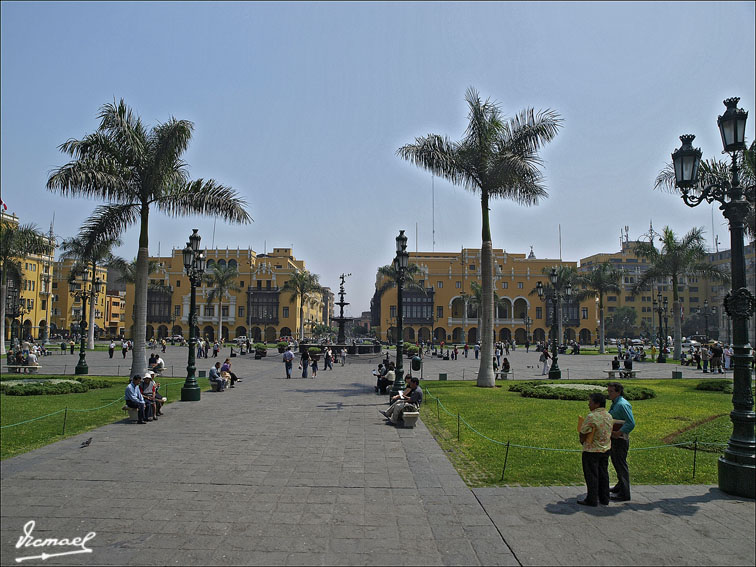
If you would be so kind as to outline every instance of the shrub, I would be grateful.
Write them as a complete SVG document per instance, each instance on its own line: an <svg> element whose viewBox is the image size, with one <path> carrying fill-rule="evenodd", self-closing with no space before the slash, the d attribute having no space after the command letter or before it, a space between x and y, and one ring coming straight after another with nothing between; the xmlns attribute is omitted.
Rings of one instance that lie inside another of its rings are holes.
<svg viewBox="0 0 756 567"><path fill-rule="evenodd" d="M285 349L288 347L288 343L286 342L278 342L276 346L279 348Z"/></svg>
<svg viewBox="0 0 756 567"><path fill-rule="evenodd" d="M321 354L322 352L322 350L320 348L316 347L309 347L308 350L309 354Z"/></svg>
<svg viewBox="0 0 756 567"><path fill-rule="evenodd" d="M551 383L538 381L526 381L518 383L512 384L508 387L510 391L520 392L522 397L545 399L578 400L588 400L590 393L597 392L604 392L608 383L604 383L596 384L596 388L583 390L564 388L556 388L550 387ZM625 387L624 396L628 401L649 399L656 397L656 394L651 388L629 386L631 387Z"/></svg>
<svg viewBox="0 0 756 567"><path fill-rule="evenodd" d="M733 385L732 381L724 379L719 380L709 380L703 381L698 384L695 389L704 391L708 391L728 393L733 393Z"/></svg>
<svg viewBox="0 0 756 567"><path fill-rule="evenodd" d="M254 347L256 351L257 350L267 350L267 344L263 343L255 343Z"/></svg>
<svg viewBox="0 0 756 567"><path fill-rule="evenodd" d="M75 378L76 380L85 385L90 389L99 389L108 388L113 386L112 382L102 379L98 379L86 377Z"/></svg>
<svg viewBox="0 0 756 567"><path fill-rule="evenodd" d="M79 382L62 382L58 383L47 382L43 383L32 383L12 385L0 384L0 391L6 395L17 396L40 395L55 395L73 393L83 393L89 390L89 386Z"/></svg>
<svg viewBox="0 0 756 567"><path fill-rule="evenodd" d="M415 345L409 345L404 347L404 350L405 354L410 355L414 355L418 354L419 350L419 347Z"/></svg>

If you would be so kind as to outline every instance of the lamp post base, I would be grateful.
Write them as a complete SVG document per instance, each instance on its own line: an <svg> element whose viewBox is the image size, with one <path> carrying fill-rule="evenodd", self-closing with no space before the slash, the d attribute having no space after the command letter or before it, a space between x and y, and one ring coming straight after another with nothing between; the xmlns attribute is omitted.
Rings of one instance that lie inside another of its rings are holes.
<svg viewBox="0 0 756 567"><path fill-rule="evenodd" d="M201 389L196 383L193 385L184 385L181 390L181 397L180 401L184 402L189 401L200 401L201 395Z"/></svg>
<svg viewBox="0 0 756 567"><path fill-rule="evenodd" d="M86 362L83 354L82 354L75 368L75 375L88 375L88 366Z"/></svg>
<svg viewBox="0 0 756 567"><path fill-rule="evenodd" d="M559 369L555 369L553 370L549 370L549 371L548 375L549 379L561 379L562 375L561 374L561 370Z"/></svg>
<svg viewBox="0 0 756 567"><path fill-rule="evenodd" d="M739 463L728 461L723 457L718 458L718 485L721 490L729 494L753 499L756 498L756 467Z"/></svg>

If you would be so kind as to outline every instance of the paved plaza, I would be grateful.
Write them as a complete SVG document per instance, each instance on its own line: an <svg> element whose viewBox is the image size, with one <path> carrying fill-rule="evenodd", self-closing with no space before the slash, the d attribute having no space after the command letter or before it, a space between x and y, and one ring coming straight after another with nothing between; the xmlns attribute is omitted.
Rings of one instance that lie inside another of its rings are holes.
<svg viewBox="0 0 756 567"><path fill-rule="evenodd" d="M377 410L385 408L385 397L374 394L371 372L381 356L350 358L347 366L319 372L316 379L284 379L279 355L272 353L258 362L248 356L232 359L243 383L223 393L203 393L201 402L168 404L164 417L143 427L121 421L4 461L1 465L1 564L17 564L15 559L76 548L14 547L32 519L35 538L72 538L97 533L87 544L93 553L28 560L23 564L93 565L97 564L402 565L579 565L587 564L688 565L754 565L754 501L730 497L711 486L633 486L633 501L587 510L574 503L585 492L582 486L467 488L423 423L411 431L387 426ZM604 378L611 356L560 356L560 367L573 378ZM474 378L477 365L473 354L456 361L427 360L424 377ZM519 349L509 357L517 379L540 377L537 354ZM114 374L122 359L89 352L90 373ZM163 358L178 377L184 373L186 349L170 346ZM671 378L673 365L639 364L642 378ZM55 354L41 361L48 371L58 364L75 365L76 356ZM702 373L683 367L684 377L702 377ZM199 369L210 368L213 358L197 360Z"/></svg>

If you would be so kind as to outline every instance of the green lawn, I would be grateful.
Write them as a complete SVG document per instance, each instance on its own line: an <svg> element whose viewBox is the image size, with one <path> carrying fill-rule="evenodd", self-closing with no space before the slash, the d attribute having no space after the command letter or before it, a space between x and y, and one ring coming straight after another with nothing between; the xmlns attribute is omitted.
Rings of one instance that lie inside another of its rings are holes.
<svg viewBox="0 0 756 567"><path fill-rule="evenodd" d="M483 438L472 431L462 421L460 427L461 441L457 442L457 414L480 433L500 442L533 447L580 450L576 428L578 415L587 415L587 401L545 400L521 397L518 392L508 392L508 384L492 389L482 389L468 382L425 383L427 396L422 408L422 419L448 454L457 469L470 486L509 485L554 485L583 483L580 452L570 452L510 447L503 482L502 477L506 447ZM686 441L727 442L732 428L726 415L732 410L730 394L694 390L698 380L633 380L632 385L652 388L658 396L654 399L632 402L637 425L631 436L630 468L632 482L640 484L717 483L717 452L697 452L696 478L692 479L693 451L676 447L642 450L636 449ZM452 415L448 415L435 401L436 395ZM594 383L599 381L577 380L561 380L565 382ZM610 465L612 481L616 478Z"/></svg>
<svg viewBox="0 0 756 567"><path fill-rule="evenodd" d="M4 459L95 428L124 419L126 415L122 408L124 404L122 400L127 381L125 377L90 376L94 378L104 379L113 384L110 388L90 390L84 393L56 395L28 396L12 396L0 395L0 423L4 428L0 430L0 459ZM159 380L161 386L160 391L170 404L180 397L180 391L184 382L183 378L167 378ZM68 408L68 412L63 411L47 417L12 427L5 426L25 421L56 412ZM208 379L197 379L203 391L210 390ZM60 376L43 376L34 378L63 378ZM62 434L65 418L65 435Z"/></svg>

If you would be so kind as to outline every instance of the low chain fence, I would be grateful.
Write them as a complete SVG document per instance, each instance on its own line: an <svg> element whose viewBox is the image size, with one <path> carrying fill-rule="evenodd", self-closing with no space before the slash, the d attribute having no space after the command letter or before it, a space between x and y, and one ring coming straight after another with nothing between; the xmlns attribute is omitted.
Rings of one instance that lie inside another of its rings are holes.
<svg viewBox="0 0 756 567"><path fill-rule="evenodd" d="M582 453L582 449L569 449L531 446L512 443L508 440L506 442L494 439L479 431L464 419L459 412L455 414L445 407L439 397L432 394L429 388L425 387L424 392L428 397L436 402L437 418L440 422L441 410L447 415L457 420L457 441L461 442L462 425L478 436L492 443L505 448L504 462L500 481L504 480L510 448L516 448L530 450L572 453ZM697 454L699 447L716 446L726 447L728 443L720 443L700 442L697 438L691 441L653 446L629 448L629 451L641 451L656 450L679 447L693 448L692 474L692 478L695 480L697 460Z"/></svg>

